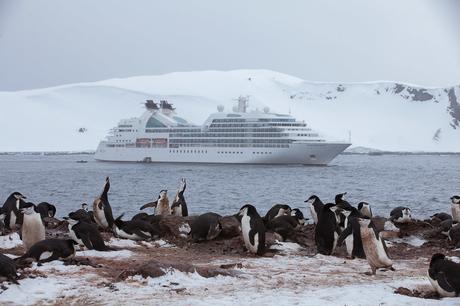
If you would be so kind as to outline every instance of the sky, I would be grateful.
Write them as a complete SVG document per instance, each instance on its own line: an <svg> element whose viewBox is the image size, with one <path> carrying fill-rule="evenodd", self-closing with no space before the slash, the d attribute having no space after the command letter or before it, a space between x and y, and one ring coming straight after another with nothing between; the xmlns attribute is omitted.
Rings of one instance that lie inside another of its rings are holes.
<svg viewBox="0 0 460 306"><path fill-rule="evenodd" d="M111 78L141 75L154 75L180 71L249 69L270 69L313 81L346 82L389 80L431 86L448 86L460 84L460 1L456 0L284 0L237 0L227 1L205 0L175 0L161 1L139 0L126 1L112 0L47 0L0 0L0 92L46 87L70 83L94 81Z"/></svg>

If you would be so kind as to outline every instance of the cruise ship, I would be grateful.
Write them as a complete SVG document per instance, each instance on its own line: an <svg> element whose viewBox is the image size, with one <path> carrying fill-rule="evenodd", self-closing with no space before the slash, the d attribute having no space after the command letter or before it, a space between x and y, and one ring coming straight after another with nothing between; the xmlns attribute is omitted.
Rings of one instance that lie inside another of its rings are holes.
<svg viewBox="0 0 460 306"><path fill-rule="evenodd" d="M225 112L223 106L218 106L218 112L211 114L202 126L191 124L185 119L178 116L172 104L165 100L156 103L152 100L148 100L145 104L146 110L141 117L122 120L99 145L95 154L95 159L101 161L148 162L199 163L256 164L287 164L326 165L347 148L351 143L328 141L320 136L317 132L311 129L305 122L297 120L291 115L271 113L267 107L262 111L247 111L248 105L248 97L240 97L237 104L231 112Z"/></svg>

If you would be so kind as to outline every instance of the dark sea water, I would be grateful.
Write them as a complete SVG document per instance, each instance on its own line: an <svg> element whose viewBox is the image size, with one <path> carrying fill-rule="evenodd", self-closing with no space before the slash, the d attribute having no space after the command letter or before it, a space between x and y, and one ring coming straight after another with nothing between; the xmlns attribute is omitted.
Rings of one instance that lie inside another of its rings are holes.
<svg viewBox="0 0 460 306"><path fill-rule="evenodd" d="M102 190L105 177L110 175L111 183L109 198L115 217L124 212L129 217L138 212L140 206L157 198L160 189L168 189L170 201L174 198L181 177L186 177L188 185L185 194L190 214L198 214L211 211L223 214L234 214L244 203L252 203L263 215L274 203L286 203L294 207L300 207L309 218L304 200L314 193L325 202L333 201L335 193L348 191L347 201L355 205L361 200L371 203L374 214L388 216L392 207L407 206L412 208L414 218L426 218L436 211L450 212L450 196L460 193L460 156L393 156L341 155L327 167L248 165L108 163L94 161L92 155L62 156L19 156L0 156L0 203L12 192L19 191L36 204L45 200L57 206L57 215L61 217L78 208L82 202L92 203ZM87 160L89 163L77 163L76 160Z"/></svg>

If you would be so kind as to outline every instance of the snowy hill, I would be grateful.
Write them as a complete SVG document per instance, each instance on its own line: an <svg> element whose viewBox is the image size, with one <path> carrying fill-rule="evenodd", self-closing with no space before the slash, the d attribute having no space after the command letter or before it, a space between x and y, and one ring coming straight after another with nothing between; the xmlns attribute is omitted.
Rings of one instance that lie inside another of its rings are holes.
<svg viewBox="0 0 460 306"><path fill-rule="evenodd" d="M241 95L249 95L251 109L268 106L272 112L291 113L325 135L337 139L348 139L351 132L353 145L391 151L451 151L460 152L460 86L448 88L427 88L391 82L351 83L314 83L280 73L266 70L238 70L229 72L213 71L175 73L157 76L143 76L67 85L43 89L13 92L0 92L0 129L0 151L51 151L95 149L98 143L120 119L139 116L143 111L144 99L167 99L176 106L178 114L200 125L210 113L215 112L217 105L222 104L229 111L234 104L234 99ZM78 130L82 128L87 129L83 134Z"/></svg>

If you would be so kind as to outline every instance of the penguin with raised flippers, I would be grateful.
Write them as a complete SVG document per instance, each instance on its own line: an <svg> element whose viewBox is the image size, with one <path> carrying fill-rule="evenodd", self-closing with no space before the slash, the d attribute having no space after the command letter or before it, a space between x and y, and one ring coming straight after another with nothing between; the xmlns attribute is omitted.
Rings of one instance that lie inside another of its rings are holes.
<svg viewBox="0 0 460 306"><path fill-rule="evenodd" d="M105 243L98 229L96 224L92 222L87 214L84 210L81 209L74 212L69 213L68 217L63 218L69 223L68 228L70 237L81 246L85 246L88 250L94 249L98 251L107 251L111 250Z"/></svg>
<svg viewBox="0 0 460 306"><path fill-rule="evenodd" d="M67 260L73 258L75 255L76 250L75 249L76 242L72 239L46 239L36 243L23 255L15 259L16 263L26 259L31 258L38 262L39 264L56 260Z"/></svg>
<svg viewBox="0 0 460 306"><path fill-rule="evenodd" d="M107 177L105 183L103 190L100 196L96 198L93 204L93 212L94 218L97 224L101 227L105 229L112 229L114 222L112 211L108 198L108 194L110 187L110 182L109 177Z"/></svg>
<svg viewBox="0 0 460 306"><path fill-rule="evenodd" d="M8 282L9 281L16 284L19 284L17 280L18 278L16 264L14 260L9 257L4 255L0 253L0 277L6 278Z"/></svg>
<svg viewBox="0 0 460 306"><path fill-rule="evenodd" d="M222 218L222 216L218 214L212 212L208 212L200 215L192 221L191 225L191 229L189 234L193 240L196 242L213 240L213 239L217 238L222 231L222 226L220 222Z"/></svg>
<svg viewBox="0 0 460 306"><path fill-rule="evenodd" d="M360 230L360 225L358 220L361 215L361 212L354 208L352 210L343 212L346 216L345 224L345 228L340 235L338 239L337 245L339 246L345 241L347 252L349 257L353 258L366 258L366 256L363 248Z"/></svg>
<svg viewBox="0 0 460 306"><path fill-rule="evenodd" d="M266 250L265 238L266 230L264 222L253 205L247 204L240 208L240 209L236 216L241 223L241 230L244 242L245 245L249 252L258 255L263 255Z"/></svg>
<svg viewBox="0 0 460 306"><path fill-rule="evenodd" d="M275 204L274 206L270 208L264 217L263 220L265 224L268 224L271 220L276 218L280 216L286 215L290 215L291 213L291 209L289 205L285 204Z"/></svg>
<svg viewBox="0 0 460 306"><path fill-rule="evenodd" d="M36 207L33 203L27 202L21 210L23 214L23 223L21 229L21 238L25 247L27 251L36 243L40 241L45 239L45 227L42 220L40 213L39 214Z"/></svg>
<svg viewBox="0 0 460 306"><path fill-rule="evenodd" d="M368 262L371 268L372 275L376 275L376 270L380 268L384 268L389 269L394 271L393 266L392 268L393 263L389 257L387 251L384 239L380 237L379 233L376 228L372 221L368 219L359 218L358 220L360 227L360 231L363 248Z"/></svg>
<svg viewBox="0 0 460 306"><path fill-rule="evenodd" d="M151 223L141 220L122 221L123 214L114 221L114 233L118 236L122 238L134 240L150 240L159 237L160 232L158 228L155 228Z"/></svg>
<svg viewBox="0 0 460 306"><path fill-rule="evenodd" d="M433 287L441 297L455 297L460 295L460 264L452 261L448 259L445 255L438 253L432 256L428 272L428 276L429 280Z"/></svg>
<svg viewBox="0 0 460 306"><path fill-rule="evenodd" d="M167 190L161 190L157 200L143 205L140 209L141 210L145 209L146 208L153 207L154 209L154 215L170 215L171 211L169 205L169 200L167 196Z"/></svg>
<svg viewBox="0 0 460 306"><path fill-rule="evenodd" d="M308 199L303 202L305 202L309 204L310 213L312 217L315 224L319 223L318 222L318 217L321 212L324 205L324 204L317 195L313 195L308 198Z"/></svg>
<svg viewBox="0 0 460 306"><path fill-rule="evenodd" d="M49 203L45 202L42 202L37 205L37 209L43 219L47 217L49 217L51 218L55 216L56 212L56 207L53 205Z"/></svg>
<svg viewBox="0 0 460 306"><path fill-rule="evenodd" d="M18 228L17 224L22 224L22 215L20 210L26 202L23 200L27 198L19 192L13 192L6 200L3 205L3 212L5 215L4 223L6 228L10 230L15 230Z"/></svg>
<svg viewBox="0 0 460 306"><path fill-rule="evenodd" d="M337 208L335 204L329 203L324 205L321 212L318 217L318 222L315 228L315 241L317 248L318 253L325 255L331 255L334 251L336 247L338 238L340 233L340 229L337 223L337 218L335 212Z"/></svg>
<svg viewBox="0 0 460 306"><path fill-rule="evenodd" d="M185 178L182 178L181 181L179 189L173 202L171 206L171 214L173 215L180 216L184 216L184 217L188 216L188 210L184 195L184 193L186 186L186 182Z"/></svg>

